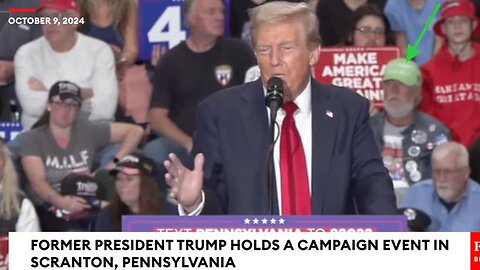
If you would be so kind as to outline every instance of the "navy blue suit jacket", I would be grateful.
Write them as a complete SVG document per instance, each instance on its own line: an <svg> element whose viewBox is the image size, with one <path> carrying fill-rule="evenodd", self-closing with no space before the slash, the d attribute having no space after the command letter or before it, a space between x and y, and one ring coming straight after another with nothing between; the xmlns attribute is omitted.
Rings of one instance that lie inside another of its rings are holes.
<svg viewBox="0 0 480 270"><path fill-rule="evenodd" d="M372 130L369 124L368 100L348 89L323 85L312 79L311 89L312 107L312 182L311 186L313 214L337 215L342 214L397 214L392 182L384 166L376 146ZM194 153L203 153L206 159L204 169L204 189L206 196L204 214L268 214L267 175L267 166L270 135L267 111L261 81L256 81L223 90L214 94L200 103L197 116L197 129L194 136ZM327 116L327 110L332 113L333 117Z"/></svg>

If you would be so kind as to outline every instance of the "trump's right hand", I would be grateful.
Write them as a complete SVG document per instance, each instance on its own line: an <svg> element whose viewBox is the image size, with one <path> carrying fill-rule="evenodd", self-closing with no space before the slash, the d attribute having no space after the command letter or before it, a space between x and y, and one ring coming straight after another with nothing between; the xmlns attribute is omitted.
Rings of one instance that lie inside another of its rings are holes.
<svg viewBox="0 0 480 270"><path fill-rule="evenodd" d="M194 169L191 170L184 166L175 154L169 154L169 160L164 161L164 165L167 170L167 172L165 176L167 184L171 187L170 196L175 199L184 209L188 213L189 213L196 209L200 204L202 200L203 171L204 159L203 154L197 154L194 161Z"/></svg>

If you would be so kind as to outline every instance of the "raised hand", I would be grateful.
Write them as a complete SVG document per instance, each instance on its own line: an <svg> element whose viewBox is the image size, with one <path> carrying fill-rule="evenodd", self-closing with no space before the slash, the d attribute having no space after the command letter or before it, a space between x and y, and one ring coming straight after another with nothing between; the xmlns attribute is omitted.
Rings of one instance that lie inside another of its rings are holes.
<svg viewBox="0 0 480 270"><path fill-rule="evenodd" d="M171 187L170 196L177 200L177 201L184 209L188 214L197 208L201 202L202 198L203 172L204 158L203 154L197 154L194 161L194 169L192 170L185 167L175 154L169 154L169 160L164 161L164 165L167 170L167 172L165 176L167 184Z"/></svg>

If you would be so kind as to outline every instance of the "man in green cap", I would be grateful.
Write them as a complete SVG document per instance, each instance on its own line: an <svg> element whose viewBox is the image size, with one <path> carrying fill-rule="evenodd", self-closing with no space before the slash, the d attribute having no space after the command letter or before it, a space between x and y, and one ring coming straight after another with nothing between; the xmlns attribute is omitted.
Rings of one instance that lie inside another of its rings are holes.
<svg viewBox="0 0 480 270"><path fill-rule="evenodd" d="M415 109L421 100L421 87L422 79L420 71L414 62L403 59L394 59L387 64L383 78L384 98L384 111L374 116L370 120L378 147L381 152L385 166L388 170L392 179L397 200L397 205L399 205L406 191L412 184L421 180L431 178L431 154L434 147L450 139L450 132L441 122Z"/></svg>

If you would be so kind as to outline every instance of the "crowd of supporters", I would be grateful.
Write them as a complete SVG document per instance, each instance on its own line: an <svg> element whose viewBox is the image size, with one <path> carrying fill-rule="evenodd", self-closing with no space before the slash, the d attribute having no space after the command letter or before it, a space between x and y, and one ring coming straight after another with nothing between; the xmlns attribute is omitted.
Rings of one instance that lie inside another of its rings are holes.
<svg viewBox="0 0 480 270"><path fill-rule="evenodd" d="M182 12L190 34L186 39L168 50L158 44L153 47L151 61L139 61L138 27L140 20L137 0L15 0L15 7L38 6L37 15L50 18L77 17L84 19L82 24L40 25L2 24L0 35L0 122L20 121L24 131L10 142L0 142L0 235L10 231L120 230L120 215L125 214L178 214L174 201L169 198L163 162L174 152L185 165L193 166L192 152L197 106L204 98L218 91L260 77L252 46L248 10L271 0L232 0L227 11L222 0L184 0ZM385 93L383 109L371 108L371 123L379 151L392 179L399 208L413 208L429 216L431 222L423 229L442 231L480 230L480 213L475 210L480 202L480 66L479 0L311 0L306 1L318 17L323 47L358 46L362 47L397 46L403 59L409 44L416 44L418 37L424 36L417 48L422 52L412 61L394 59L386 66L382 82ZM438 4L442 5L431 26L421 33L428 19ZM224 35L227 15L230 19L230 36ZM0 3L7 9L13 2Z"/></svg>

